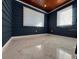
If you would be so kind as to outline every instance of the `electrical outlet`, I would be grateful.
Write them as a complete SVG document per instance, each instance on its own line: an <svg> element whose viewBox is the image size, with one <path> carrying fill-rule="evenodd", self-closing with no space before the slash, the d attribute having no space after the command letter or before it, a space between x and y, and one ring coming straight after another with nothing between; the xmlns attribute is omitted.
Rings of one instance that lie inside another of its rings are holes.
<svg viewBox="0 0 79 59"><path fill-rule="evenodd" d="M37 32L37 31L38 30L34 31Z"/></svg>
<svg viewBox="0 0 79 59"><path fill-rule="evenodd" d="M53 32L53 30L50 31Z"/></svg>

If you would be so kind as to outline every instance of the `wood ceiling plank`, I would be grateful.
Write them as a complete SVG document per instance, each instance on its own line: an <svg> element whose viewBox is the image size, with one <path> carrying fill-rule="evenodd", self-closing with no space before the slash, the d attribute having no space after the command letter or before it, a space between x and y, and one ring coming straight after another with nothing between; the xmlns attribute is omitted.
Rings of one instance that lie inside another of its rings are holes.
<svg viewBox="0 0 79 59"><path fill-rule="evenodd" d="M31 5L38 8L46 11L49 12L53 10L61 5L62 5L72 0L20 0Z"/></svg>

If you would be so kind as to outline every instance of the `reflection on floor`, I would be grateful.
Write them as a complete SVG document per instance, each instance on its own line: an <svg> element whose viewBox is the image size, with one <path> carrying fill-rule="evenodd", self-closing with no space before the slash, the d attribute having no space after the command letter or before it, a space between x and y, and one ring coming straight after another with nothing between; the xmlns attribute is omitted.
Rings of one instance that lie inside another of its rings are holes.
<svg viewBox="0 0 79 59"><path fill-rule="evenodd" d="M3 48L3 59L77 59L74 57L76 57L74 53L76 45L76 38L72 38L68 37L60 36L48 34L41 34L39 35L34 35L26 36L12 37L8 43L7 41L7 43Z"/></svg>

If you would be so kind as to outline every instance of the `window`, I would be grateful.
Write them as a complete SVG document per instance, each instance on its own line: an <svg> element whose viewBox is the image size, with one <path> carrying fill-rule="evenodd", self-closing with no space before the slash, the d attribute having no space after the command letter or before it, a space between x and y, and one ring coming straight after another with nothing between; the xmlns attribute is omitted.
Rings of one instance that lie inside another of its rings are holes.
<svg viewBox="0 0 79 59"><path fill-rule="evenodd" d="M72 5L70 6L65 8L57 12L57 26L61 27L62 26L71 26L72 24Z"/></svg>
<svg viewBox="0 0 79 59"><path fill-rule="evenodd" d="M36 11L29 8L23 7L23 26L29 26L40 27L44 27L44 14Z"/></svg>

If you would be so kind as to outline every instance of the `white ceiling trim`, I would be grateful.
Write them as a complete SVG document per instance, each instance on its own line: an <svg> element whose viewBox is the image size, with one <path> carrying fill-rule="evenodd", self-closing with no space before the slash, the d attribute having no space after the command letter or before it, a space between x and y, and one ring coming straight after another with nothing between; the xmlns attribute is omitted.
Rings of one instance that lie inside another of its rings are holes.
<svg viewBox="0 0 79 59"><path fill-rule="evenodd" d="M48 13L48 14L53 12L67 5L68 4L72 3L74 1L70 1L56 8Z"/></svg>
<svg viewBox="0 0 79 59"><path fill-rule="evenodd" d="M68 4L72 3L74 0L72 0L66 3L61 6L60 6L49 12L47 12L43 10L33 6L20 0L15 0L23 4L35 9L47 14L49 14L57 10L62 7L63 7Z"/></svg>

